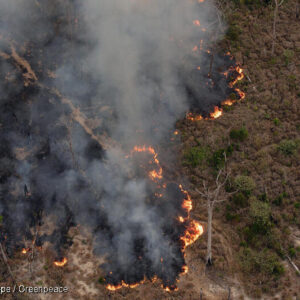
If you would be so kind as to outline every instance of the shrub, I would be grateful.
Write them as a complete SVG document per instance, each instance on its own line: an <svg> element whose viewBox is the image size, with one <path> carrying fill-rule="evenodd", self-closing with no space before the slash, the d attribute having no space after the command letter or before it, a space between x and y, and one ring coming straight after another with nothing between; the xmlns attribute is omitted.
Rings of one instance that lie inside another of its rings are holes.
<svg viewBox="0 0 300 300"><path fill-rule="evenodd" d="M273 121L273 122L275 126L279 126L280 124L280 122L278 118L274 118Z"/></svg>
<svg viewBox="0 0 300 300"><path fill-rule="evenodd" d="M211 158L210 161L211 166L215 168L215 169L219 169L223 167L225 162L225 157L224 153L226 153L225 149L221 149L219 150L218 150L213 153Z"/></svg>
<svg viewBox="0 0 300 300"><path fill-rule="evenodd" d="M225 153L227 157L228 156L229 156L233 153L234 149L233 145L229 145L226 149L223 148L218 150L214 152L213 153L210 159L210 165L217 170L223 167L225 163Z"/></svg>
<svg viewBox="0 0 300 300"><path fill-rule="evenodd" d="M241 29L236 25L230 25L228 28L227 33L226 31L226 36L229 40L233 41L237 41L238 40L241 33Z"/></svg>
<svg viewBox="0 0 300 300"><path fill-rule="evenodd" d="M242 141L246 140L248 136L248 132L246 128L244 127L243 127L239 129L234 129L230 131L230 138L236 140Z"/></svg>
<svg viewBox="0 0 300 300"><path fill-rule="evenodd" d="M294 205L295 208L298 209L300 208L300 202L296 202Z"/></svg>
<svg viewBox="0 0 300 300"><path fill-rule="evenodd" d="M184 157L185 163L192 166L193 167L200 165L207 156L207 149L206 149L202 147L192 147L185 152Z"/></svg>
<svg viewBox="0 0 300 300"><path fill-rule="evenodd" d="M293 258L294 257L296 256L296 249L292 247L291 246L288 250L289 256Z"/></svg>
<svg viewBox="0 0 300 300"><path fill-rule="evenodd" d="M285 156L289 156L294 154L298 148L298 143L296 141L290 140L282 140L278 146L278 150L284 154Z"/></svg>
<svg viewBox="0 0 300 300"><path fill-rule="evenodd" d="M239 192L239 193L234 194L232 197L232 199L235 205L242 207L246 207L248 204L248 200L244 193Z"/></svg>
<svg viewBox="0 0 300 300"><path fill-rule="evenodd" d="M249 248L242 248L239 252L239 257L241 265L243 271L255 275L258 273L269 276L272 275L275 277L280 277L284 272L284 267L280 264L279 257L274 253L269 250L260 251L256 251Z"/></svg>
<svg viewBox="0 0 300 300"><path fill-rule="evenodd" d="M270 231L271 225L270 219L271 213L271 209L269 204L265 202L261 202L261 201L254 199L256 200L251 201L250 206L250 215L253 220L253 222L251 226L251 229L254 233L265 234Z"/></svg>
<svg viewBox="0 0 300 300"><path fill-rule="evenodd" d="M103 277L99 277L98 280L99 285L100 284L104 284L105 283L105 279Z"/></svg>
<svg viewBox="0 0 300 300"><path fill-rule="evenodd" d="M234 185L237 191L244 192L245 194L249 194L255 189L256 185L253 179L249 176L239 175L234 180Z"/></svg>
<svg viewBox="0 0 300 300"><path fill-rule="evenodd" d="M0 215L0 225L3 221L3 217L4 216Z"/></svg>

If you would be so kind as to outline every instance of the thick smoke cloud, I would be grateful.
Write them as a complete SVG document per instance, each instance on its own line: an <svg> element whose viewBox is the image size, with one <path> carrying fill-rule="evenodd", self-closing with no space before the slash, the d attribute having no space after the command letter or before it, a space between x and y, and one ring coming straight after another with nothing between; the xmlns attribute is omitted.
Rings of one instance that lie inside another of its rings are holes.
<svg viewBox="0 0 300 300"><path fill-rule="evenodd" d="M1 121L0 171L1 179L0 210L3 220L1 237L11 254L27 240L32 240L38 225L42 227L45 217L50 217L55 225L52 233L39 232L36 241L37 245L49 240L59 256L63 256L69 227L78 224L89 227L94 233L95 253L106 257L106 263L102 266L108 283L115 284L122 282L132 283L158 275L166 286L174 285L184 263L181 238L187 224L180 224L176 218L185 213L181 207L184 196L177 183L149 180L148 173L155 165L152 153L130 153L135 145L152 145L157 149L169 136L176 122L190 109L205 112L226 97L225 81L218 82L213 91L208 84L209 61L207 54L192 54L193 47L200 44L200 40L214 42L220 35L214 24L217 19L216 11L212 4L186 0L89 0L83 1L35 0L0 0L0 52L1 75L0 88ZM25 69L12 54L14 49L29 63L37 78L26 84ZM193 26L193 20L200 20L201 27ZM163 197L156 196L158 192L163 192Z"/></svg>

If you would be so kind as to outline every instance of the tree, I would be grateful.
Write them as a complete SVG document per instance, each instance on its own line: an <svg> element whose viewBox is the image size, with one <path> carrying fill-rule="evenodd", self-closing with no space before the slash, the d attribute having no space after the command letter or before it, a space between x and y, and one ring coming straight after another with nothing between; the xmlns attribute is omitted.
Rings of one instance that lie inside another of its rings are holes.
<svg viewBox="0 0 300 300"><path fill-rule="evenodd" d="M203 191L196 190L206 201L208 217L207 228L207 235L208 233L207 242L207 246L206 265L212 265L212 230L213 210L215 205L219 203L227 200L227 197L221 197L221 193L229 177L229 173L226 168L226 154L224 151L225 162L224 166L219 171L216 178L215 183L215 188L212 190L207 186L206 181L203 181Z"/></svg>
<svg viewBox="0 0 300 300"><path fill-rule="evenodd" d="M274 10L273 25L272 42L272 46L271 53L272 57L274 54L275 45L276 35L276 27L278 12L279 7L283 4L284 0L274 0L275 6Z"/></svg>

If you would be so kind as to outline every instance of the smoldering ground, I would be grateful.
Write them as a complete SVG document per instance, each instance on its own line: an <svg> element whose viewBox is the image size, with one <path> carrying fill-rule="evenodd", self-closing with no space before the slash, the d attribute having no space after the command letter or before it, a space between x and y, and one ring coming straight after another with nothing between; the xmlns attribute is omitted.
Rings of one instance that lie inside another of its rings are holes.
<svg viewBox="0 0 300 300"><path fill-rule="evenodd" d="M210 55L204 51L220 38L222 26L218 21L216 9L210 1L199 3L195 1L163 0L124 1L114 0L61 1L57 0L0 0L1 48L0 64L1 128L0 168L1 184L0 212L2 216L1 231L1 240L11 256L29 240L41 245L46 241L50 241L59 258L63 256L69 243L68 233L69 227L78 224L89 227L94 234L95 254L106 256L106 263L102 266L108 284L118 284L123 281L129 284L156 276L162 280L165 286L174 286L184 263L183 247L181 239L189 222L179 223L177 217L186 214L181 205L185 196L176 183L163 179L151 180L148 175L151 170L158 167L153 158L153 154L147 152L128 155L135 145L152 145L156 149L169 138L176 121L181 118L190 110L205 113L225 99L230 90L224 77L219 75L231 63L227 57L215 54L214 68L210 71ZM55 225L51 234L38 232L46 217L50 217ZM12 53L13 49L29 64L35 76L30 75L25 64L20 63ZM164 164L173 164L170 157ZM192 23L198 19L200 26Z"/></svg>

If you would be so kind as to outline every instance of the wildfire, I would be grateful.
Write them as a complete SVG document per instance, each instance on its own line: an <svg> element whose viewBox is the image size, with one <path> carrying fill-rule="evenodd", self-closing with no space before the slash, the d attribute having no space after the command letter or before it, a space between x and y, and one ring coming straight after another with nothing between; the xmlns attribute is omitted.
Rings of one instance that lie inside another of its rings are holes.
<svg viewBox="0 0 300 300"><path fill-rule="evenodd" d="M111 291L115 291L120 289L124 287L131 288L135 288L140 284L144 283L144 280L138 283L128 284L127 284L123 281L122 280L121 284L116 285L112 285L110 284L106 285L106 288Z"/></svg>
<svg viewBox="0 0 300 300"><path fill-rule="evenodd" d="M183 202L182 204L182 208L188 213L192 210L192 201L190 196L187 191L184 190L182 186L183 185L179 185L179 187L181 190L186 196L186 197Z"/></svg>
<svg viewBox="0 0 300 300"><path fill-rule="evenodd" d="M187 119L191 121L199 121L203 119L204 118L200 115L196 115L192 113L187 113L186 116Z"/></svg>
<svg viewBox="0 0 300 300"><path fill-rule="evenodd" d="M216 119L220 117L220 115L221 117L223 113L223 109L216 106L214 107L214 111L210 113L210 118L212 119Z"/></svg>
<svg viewBox="0 0 300 300"><path fill-rule="evenodd" d="M200 21L198 20L194 20L193 23L195 26L200 26Z"/></svg>
<svg viewBox="0 0 300 300"><path fill-rule="evenodd" d="M188 273L188 266L186 265L185 264L182 268L182 273L180 274L184 275Z"/></svg>
<svg viewBox="0 0 300 300"><path fill-rule="evenodd" d="M223 105L232 106L236 101L235 100L227 99L228 100L224 100L221 104Z"/></svg>
<svg viewBox="0 0 300 300"><path fill-rule="evenodd" d="M182 216L179 216L178 218L179 222L183 223L185 220Z"/></svg>
<svg viewBox="0 0 300 300"><path fill-rule="evenodd" d="M66 257L65 257L60 261L54 261L54 265L58 267L62 267L66 265L68 261Z"/></svg>
<svg viewBox="0 0 300 300"><path fill-rule="evenodd" d="M192 220L189 225L185 232L185 234L181 239L184 243L184 248L194 243L203 233L203 227L201 224L194 220Z"/></svg>
<svg viewBox="0 0 300 300"><path fill-rule="evenodd" d="M144 145L145 146L139 147L141 146L135 146L131 153L137 152L139 153L143 152L147 152L153 155L153 160L156 165L157 165L158 169L159 170L151 170L148 174L151 179L155 181L157 179L162 179L163 177L162 175L163 171L160 165L160 163L157 157L157 154L153 147L150 146L148 147Z"/></svg>
<svg viewBox="0 0 300 300"><path fill-rule="evenodd" d="M23 254L27 254L30 249L31 248L23 248L21 252Z"/></svg>
<svg viewBox="0 0 300 300"><path fill-rule="evenodd" d="M239 89L237 88L234 90L239 94L240 100L243 100L245 98L246 94Z"/></svg>
<svg viewBox="0 0 300 300"><path fill-rule="evenodd" d="M239 74L235 80L228 85L232 88L236 83L244 78L244 75L242 67L241 69L240 66L237 65L235 68L235 71Z"/></svg>

